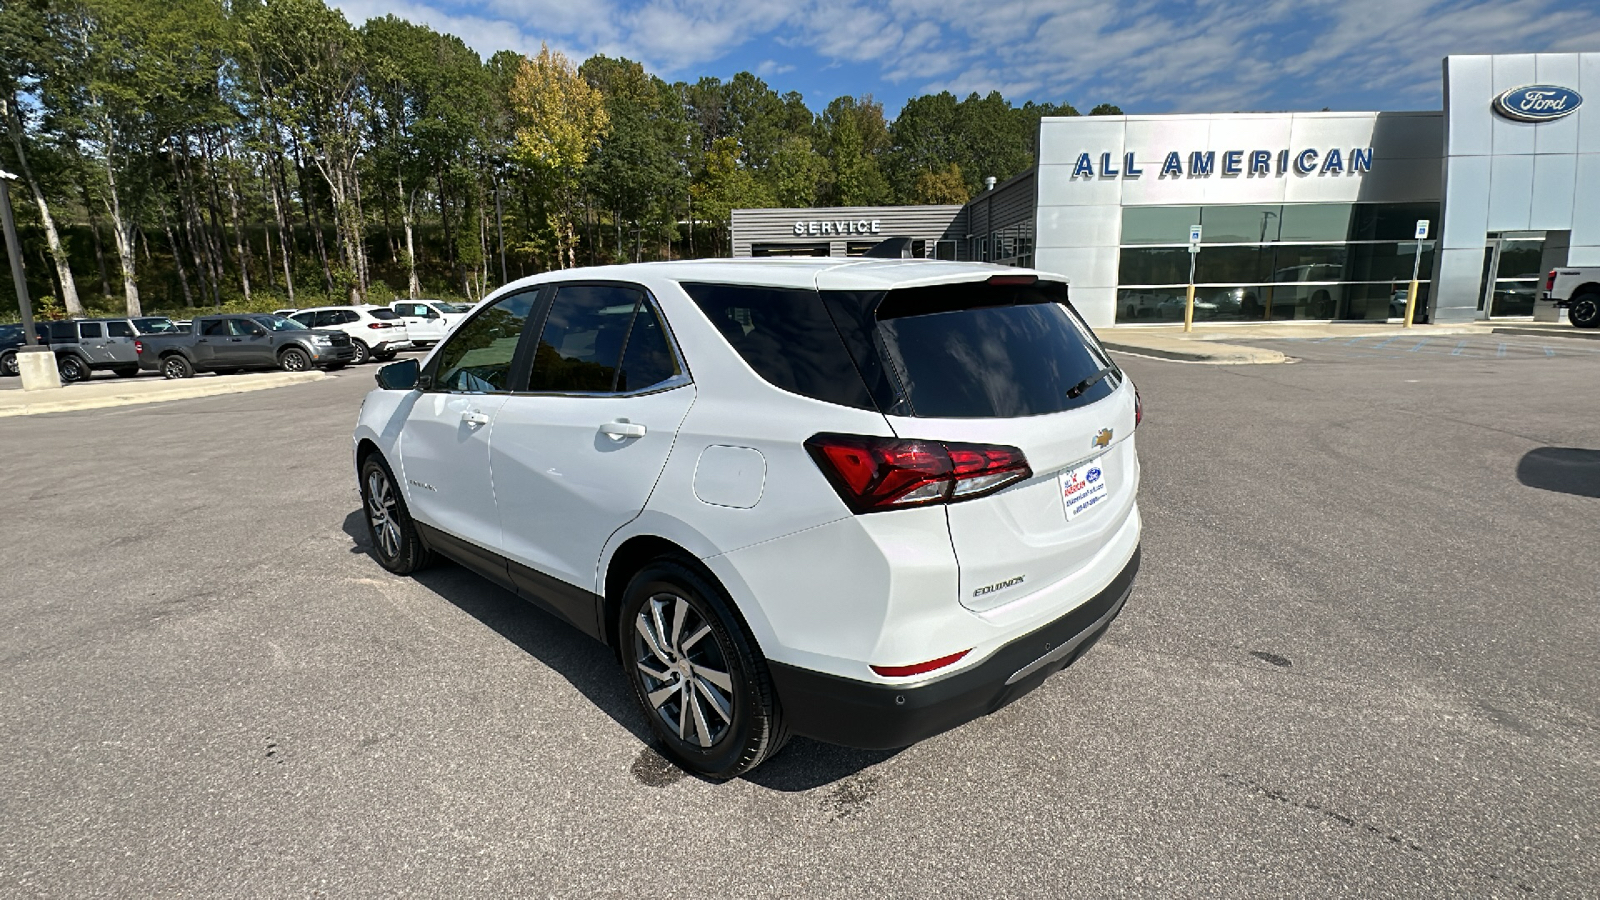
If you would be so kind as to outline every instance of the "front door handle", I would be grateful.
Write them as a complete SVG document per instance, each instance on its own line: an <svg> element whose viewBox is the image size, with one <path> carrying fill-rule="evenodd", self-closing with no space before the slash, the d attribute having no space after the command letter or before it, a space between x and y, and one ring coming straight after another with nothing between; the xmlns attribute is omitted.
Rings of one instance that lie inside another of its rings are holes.
<svg viewBox="0 0 1600 900"><path fill-rule="evenodd" d="M644 425L620 420L602 424L599 428L600 433L605 434L619 441L626 438L639 438L645 436L647 430Z"/></svg>
<svg viewBox="0 0 1600 900"><path fill-rule="evenodd" d="M491 421L488 415L476 410L470 410L463 413L462 418L463 422L470 425L486 425Z"/></svg>

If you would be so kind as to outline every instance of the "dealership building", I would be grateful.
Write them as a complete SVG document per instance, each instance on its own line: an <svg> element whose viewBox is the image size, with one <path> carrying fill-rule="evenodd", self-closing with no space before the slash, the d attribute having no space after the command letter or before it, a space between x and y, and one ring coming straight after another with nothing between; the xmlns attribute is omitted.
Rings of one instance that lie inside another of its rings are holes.
<svg viewBox="0 0 1600 900"><path fill-rule="evenodd" d="M1041 120L1036 166L958 206L735 210L732 221L734 255L858 256L887 236L910 237L912 255L1028 266L1067 277L1074 303L1095 326L1181 321L1192 261L1197 321L1385 320L1401 316L1414 266L1420 283L1418 317L1443 324L1504 317L1555 316L1537 300L1545 272L1559 265L1600 265L1600 56L1600 52L1445 57L1442 112L1319 112L1076 117ZM1191 229L1201 233L1197 251L1191 255Z"/></svg>

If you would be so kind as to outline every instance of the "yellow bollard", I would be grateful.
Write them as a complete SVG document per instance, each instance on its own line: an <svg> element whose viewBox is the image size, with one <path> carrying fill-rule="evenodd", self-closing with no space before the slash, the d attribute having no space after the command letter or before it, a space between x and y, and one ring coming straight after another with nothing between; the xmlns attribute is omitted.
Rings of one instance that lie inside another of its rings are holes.
<svg viewBox="0 0 1600 900"><path fill-rule="evenodd" d="M1184 325L1184 332L1192 332L1195 298L1195 287L1192 283L1188 286L1185 310Z"/></svg>
<svg viewBox="0 0 1600 900"><path fill-rule="evenodd" d="M1403 326L1405 328L1412 328L1413 322L1415 303L1419 287L1419 282L1415 279L1410 282L1407 297Z"/></svg>

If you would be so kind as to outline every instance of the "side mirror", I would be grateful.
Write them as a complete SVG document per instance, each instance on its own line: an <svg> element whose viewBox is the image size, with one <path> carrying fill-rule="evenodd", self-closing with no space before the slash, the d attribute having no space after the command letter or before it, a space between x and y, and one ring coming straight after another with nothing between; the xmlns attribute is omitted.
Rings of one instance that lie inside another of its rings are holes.
<svg viewBox="0 0 1600 900"><path fill-rule="evenodd" d="M389 390L409 391L417 386L420 374L420 363L415 359L407 359L385 365L375 373L375 379L380 389Z"/></svg>

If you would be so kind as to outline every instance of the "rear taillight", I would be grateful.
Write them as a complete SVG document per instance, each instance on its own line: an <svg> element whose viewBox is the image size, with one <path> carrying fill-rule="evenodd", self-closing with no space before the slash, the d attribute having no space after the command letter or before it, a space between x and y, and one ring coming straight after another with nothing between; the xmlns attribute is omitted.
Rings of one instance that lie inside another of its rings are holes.
<svg viewBox="0 0 1600 900"><path fill-rule="evenodd" d="M134 347L137 354L142 354L144 351L144 346L142 341L136 339L134 342Z"/></svg>
<svg viewBox="0 0 1600 900"><path fill-rule="evenodd" d="M368 324L368 329L385 329L393 327L390 323L384 322L373 322Z"/></svg>
<svg viewBox="0 0 1600 900"><path fill-rule="evenodd" d="M1553 269L1548 273L1545 285L1545 292L1552 292L1557 273L1556 270Z"/></svg>
<svg viewBox="0 0 1600 900"><path fill-rule="evenodd" d="M818 434L805 442L806 448L851 511L859 513L960 501L982 496L1031 477L1031 469L1021 450L1010 446L965 444L836 434Z"/></svg>
<svg viewBox="0 0 1600 900"><path fill-rule="evenodd" d="M1138 391L1137 387L1135 387L1135 426L1138 427L1142 422L1142 399Z"/></svg>

